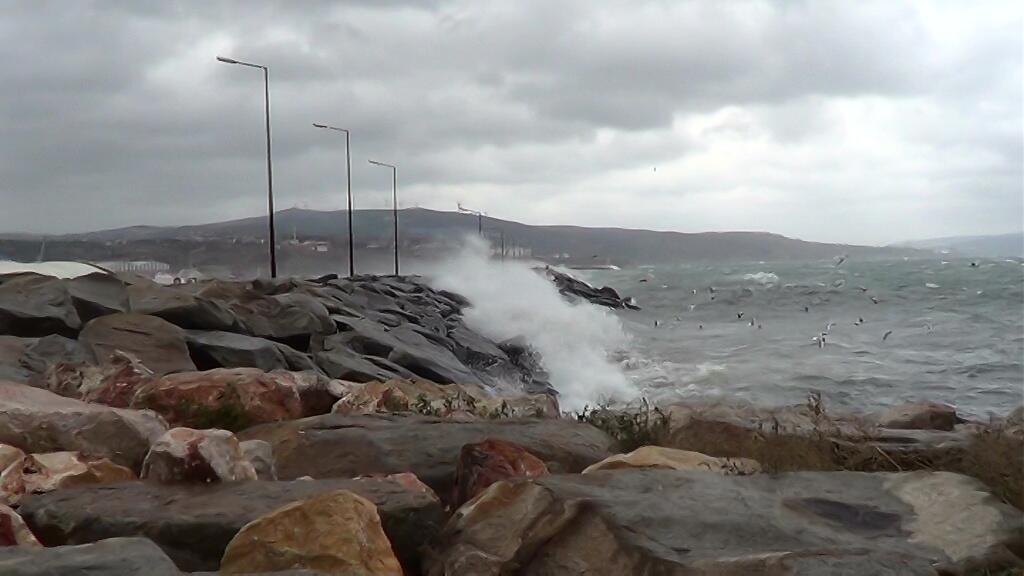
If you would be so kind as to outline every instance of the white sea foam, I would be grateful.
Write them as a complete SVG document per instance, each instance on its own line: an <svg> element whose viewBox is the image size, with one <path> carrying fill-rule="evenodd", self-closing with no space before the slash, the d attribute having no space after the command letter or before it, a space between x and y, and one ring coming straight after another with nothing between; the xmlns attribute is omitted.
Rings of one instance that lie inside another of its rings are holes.
<svg viewBox="0 0 1024 576"><path fill-rule="evenodd" d="M490 260L486 245L475 237L467 238L464 248L453 257L433 266L426 274L432 285L464 295L473 305L464 312L468 326L497 342L520 335L539 351L551 381L560 394L559 401L563 410L580 409L583 405L606 401L629 401L639 394L619 367L608 358L609 352L626 347L627 338L618 319L611 312L587 303L569 304L558 292L553 284L521 262Z"/></svg>
<svg viewBox="0 0 1024 576"><path fill-rule="evenodd" d="M745 274L743 279L757 282L764 285L778 284L779 278L775 273L760 271L752 274Z"/></svg>

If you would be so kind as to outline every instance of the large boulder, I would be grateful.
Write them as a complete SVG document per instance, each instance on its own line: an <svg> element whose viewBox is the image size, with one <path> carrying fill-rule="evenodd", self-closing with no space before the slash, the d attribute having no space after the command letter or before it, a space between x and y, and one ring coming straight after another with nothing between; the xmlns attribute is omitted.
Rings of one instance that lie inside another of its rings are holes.
<svg viewBox="0 0 1024 576"><path fill-rule="evenodd" d="M104 315L128 312L130 308L127 289L121 280L107 273L95 272L65 281L73 305L83 323Z"/></svg>
<svg viewBox="0 0 1024 576"><path fill-rule="evenodd" d="M135 357L127 352L115 350L104 365L96 365L85 363L70 363L60 362L49 366L43 373L32 379L31 384L51 391L62 396L100 403L116 407L128 407L136 389L143 383L153 378L154 374Z"/></svg>
<svg viewBox="0 0 1024 576"><path fill-rule="evenodd" d="M226 307L219 303L190 292L184 286L174 288L159 285L153 282L146 281L134 283L128 288L131 310L136 313L157 316L182 328L205 330L224 330L228 331L240 329L240 322Z"/></svg>
<svg viewBox="0 0 1024 576"><path fill-rule="evenodd" d="M0 547L0 574L7 576L55 576L59 575L106 576L182 576L174 564L153 542L144 538L114 538L95 543L78 546L63 546L51 548L13 547Z"/></svg>
<svg viewBox="0 0 1024 576"><path fill-rule="evenodd" d="M166 423L154 412L113 408L62 397L47 391L12 382L0 382L0 443L9 444L30 453L41 453L61 451L78 451L89 457L104 458L137 471L152 442L166 431Z"/></svg>
<svg viewBox="0 0 1024 576"><path fill-rule="evenodd" d="M90 321L81 332L80 341L91 351L99 364L109 364L114 352L119 351L127 352L139 360L149 369L158 374L191 371L197 369L189 356L184 330L158 317L134 313L106 315Z"/></svg>
<svg viewBox="0 0 1024 576"><path fill-rule="evenodd" d="M916 402L893 407L880 416L879 423L883 428L918 430L933 430L952 431L956 425L962 421L957 415L953 406L931 402Z"/></svg>
<svg viewBox="0 0 1024 576"><path fill-rule="evenodd" d="M24 365L23 361L30 346L35 343L36 339L21 338L14 336L0 335L0 379L18 382L26 382L36 373Z"/></svg>
<svg viewBox="0 0 1024 576"><path fill-rule="evenodd" d="M299 298L268 296L259 292L252 286L239 283L216 281L208 284L199 291L198 296L215 301L226 307L239 319L243 331L251 335L269 339L284 343L301 350L307 350L311 335L335 332L335 328L324 306L311 297Z"/></svg>
<svg viewBox="0 0 1024 576"><path fill-rule="evenodd" d="M674 470L619 470L580 475L554 475L499 482L460 509L443 531L430 575L482 574L618 576L624 574L872 574L887 575L957 573L960 568L995 571L1021 562L1011 551L1023 549L1020 512L994 499L979 482L964 476L946 473L867 474L850 472L733 476Z"/></svg>
<svg viewBox="0 0 1024 576"><path fill-rule="evenodd" d="M165 483L184 482L198 483L229 482L257 479L255 467L244 455L237 439L231 432L224 430L195 430L187 428L173 428L154 442L142 466L141 478Z"/></svg>
<svg viewBox="0 0 1024 576"><path fill-rule="evenodd" d="M249 440L249 441L239 443L242 455L252 466L258 480L277 480L277 476L273 454L273 447L268 443L261 440Z"/></svg>
<svg viewBox="0 0 1024 576"><path fill-rule="evenodd" d="M385 381L396 378L413 379L415 375L401 367L385 359L370 355L365 355L354 351L338 334L326 337L318 337L313 339L311 344L313 359L317 366L332 378L355 382Z"/></svg>
<svg viewBox="0 0 1024 576"><path fill-rule="evenodd" d="M57 335L51 335L36 339L27 347L25 356L20 360L23 366L37 375L42 374L51 366L62 363L75 364L85 364L93 361L92 356L79 341Z"/></svg>
<svg viewBox="0 0 1024 576"><path fill-rule="evenodd" d="M0 276L0 334L28 337L41 337L53 334L75 337L83 324L72 303L72 299L64 282L56 278L29 273Z"/></svg>
<svg viewBox="0 0 1024 576"><path fill-rule="evenodd" d="M455 492L452 498L452 506L460 506L474 497L496 482L519 477L535 477L547 474L548 470L543 461L534 456L520 446L511 442L491 439L482 442L464 445L460 453L456 471Z"/></svg>
<svg viewBox="0 0 1024 576"><path fill-rule="evenodd" d="M229 368L252 367L267 371L282 369L289 370L289 365L279 347L284 345L261 338L220 331L207 331L189 330L186 335L188 347L194 362L201 371L217 368Z"/></svg>
<svg viewBox="0 0 1024 576"><path fill-rule="evenodd" d="M198 428L220 428L236 431L255 424L298 418L302 415L302 406L298 392L291 384L273 373L266 373L256 368L236 368L172 374L148 382L137 389L131 403L132 408L149 408L163 415L171 425Z"/></svg>
<svg viewBox="0 0 1024 576"><path fill-rule="evenodd" d="M259 439L268 441L273 446L278 474L282 479L306 476L321 478L411 472L443 497L452 494L457 463L462 446L490 439L503 440L516 443L544 462L552 470L577 472L613 454L615 442L601 431L589 425L566 419L504 419L480 421L462 421L412 415L341 416L333 414L258 426L239 433L241 440Z"/></svg>
<svg viewBox="0 0 1024 576"><path fill-rule="evenodd" d="M13 546L36 547L41 547L41 545L25 524L23 520L18 513L6 505L0 504L0 548Z"/></svg>
<svg viewBox="0 0 1024 576"><path fill-rule="evenodd" d="M743 475L761 472L761 466L754 460L743 458L718 458L695 452L657 446L644 446L628 453L615 455L590 466L581 473L586 474L603 470L642 468L651 468L681 470L701 470L726 475Z"/></svg>
<svg viewBox="0 0 1024 576"><path fill-rule="evenodd" d="M88 488L76 488L24 498L18 511L42 543L48 546L86 543L117 536L145 535L151 538L185 571L217 570L227 545L245 525L287 504L337 490L347 490L367 499L376 506L384 529L397 556L408 574L420 574L420 549L434 538L444 520L444 510L432 494L410 489L402 481L386 478L311 480L220 483L202 486L185 484L172 485L138 482Z"/></svg>
<svg viewBox="0 0 1024 576"><path fill-rule="evenodd" d="M244 526L228 545L221 563L220 574L247 574L301 568L312 569L325 574L358 574L368 576L402 576L403 571L393 552L373 503L349 491L340 490L317 495L307 500L290 503Z"/></svg>
<svg viewBox="0 0 1024 576"><path fill-rule="evenodd" d="M115 483L137 479L135 475L129 468L116 464L105 458L89 458L77 452L66 451L27 455L20 464L21 482L25 493L36 494L78 486Z"/></svg>

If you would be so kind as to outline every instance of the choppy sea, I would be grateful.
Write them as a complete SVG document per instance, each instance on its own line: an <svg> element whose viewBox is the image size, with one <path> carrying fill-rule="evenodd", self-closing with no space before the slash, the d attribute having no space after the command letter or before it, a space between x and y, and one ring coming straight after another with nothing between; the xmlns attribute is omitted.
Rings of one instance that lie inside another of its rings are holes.
<svg viewBox="0 0 1024 576"><path fill-rule="evenodd" d="M660 402L692 398L743 399L771 405L803 401L811 390L820 392L828 406L861 411L881 409L899 402L926 399L954 404L962 414L980 418L1007 412L1024 402L1024 267L1019 260L983 259L935 259L876 261L838 261L647 266L618 270L573 271L575 275L596 285L609 285L634 298L643 310L616 312L627 335L627 345L612 354L626 376L645 395Z"/></svg>

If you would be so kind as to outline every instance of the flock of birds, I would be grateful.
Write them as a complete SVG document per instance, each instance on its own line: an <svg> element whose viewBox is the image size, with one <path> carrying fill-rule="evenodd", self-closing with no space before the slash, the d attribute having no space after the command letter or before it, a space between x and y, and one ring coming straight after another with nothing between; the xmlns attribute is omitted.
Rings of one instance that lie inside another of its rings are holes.
<svg viewBox="0 0 1024 576"><path fill-rule="evenodd" d="M811 339L811 343L820 348L824 348L833 328L837 326L837 322L829 321L824 328ZM763 325L757 321L756 317L750 315L748 325L762 330ZM834 259L836 269L848 260L848 255L842 255ZM716 296L716 288L710 285L707 289L710 301L714 301ZM889 329L882 335L881 340L886 342L893 334L893 330ZM853 322L853 326L863 326L866 322L862 316ZM882 300L870 294L869 299L874 305L880 304ZM747 313L741 310L736 313L737 320L743 320ZM863 293L870 291L868 287L860 285L856 288ZM933 327L929 322L923 326L931 333ZM654 325L656 329L661 326L660 320L655 320ZM832 286L842 286L845 282L840 280ZM810 306L803 306L804 313L810 312ZM698 295L698 289L691 289L691 295ZM692 312L695 308L696 304L690 304L688 309ZM971 262L970 267L978 268L977 262ZM678 323L683 320L677 315L675 319ZM697 329L704 330L703 324L699 324ZM643 278L639 282L647 282L649 278ZM929 287L937 287L930 284Z"/></svg>

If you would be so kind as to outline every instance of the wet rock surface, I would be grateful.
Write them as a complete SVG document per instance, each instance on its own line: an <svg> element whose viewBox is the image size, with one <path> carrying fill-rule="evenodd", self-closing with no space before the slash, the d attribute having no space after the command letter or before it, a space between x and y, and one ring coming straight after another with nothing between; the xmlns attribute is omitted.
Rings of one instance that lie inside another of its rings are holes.
<svg viewBox="0 0 1024 576"><path fill-rule="evenodd" d="M1022 543L1020 512L994 499L974 479L947 473L870 474L860 473L795 473L779 475L725 476L695 471L644 470L614 470L582 475L556 475L498 483L459 510L445 529L431 574L572 574L603 575L638 574L936 574L935 565L952 569L985 566L998 569L1017 561L1011 552Z"/></svg>
<svg viewBox="0 0 1024 576"><path fill-rule="evenodd" d="M445 518L441 505L432 494L410 489L397 480L384 478L242 482L207 485L166 485L138 482L88 488L77 488L24 498L18 510L43 544L50 546L87 543L120 536L146 536L158 544L183 571L217 570L227 545L245 525L287 504L337 490L346 490L365 498L376 506L384 529L398 558L409 573L418 573L421 548L436 534Z"/></svg>
<svg viewBox="0 0 1024 576"><path fill-rule="evenodd" d="M537 269L553 282L563 296L573 299L582 299L593 304L615 309L623 308L636 310L640 308L633 303L632 298L622 298L616 290L610 287L597 288L566 273L560 272L549 267L542 269Z"/></svg>
<svg viewBox="0 0 1024 576"><path fill-rule="evenodd" d="M411 472L443 497L452 494L457 462L463 446L492 439L516 443L541 460L552 470L578 472L615 452L615 442L603 432L591 426L566 419L506 419L479 421L461 421L414 415L345 416L333 414L254 427L238 434L241 440L261 439L273 445L278 476L285 479L309 476L316 478L349 477L361 475Z"/></svg>
<svg viewBox="0 0 1024 576"><path fill-rule="evenodd" d="M111 576L182 576L174 564L154 543L144 538L114 538L92 544L48 548L0 547L0 574L11 576L98 575Z"/></svg>

